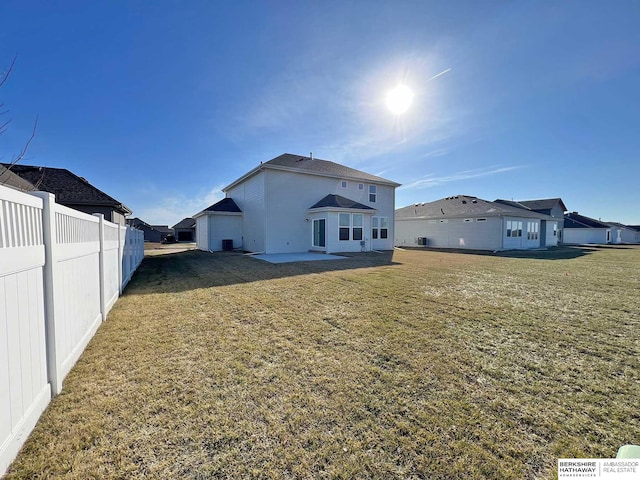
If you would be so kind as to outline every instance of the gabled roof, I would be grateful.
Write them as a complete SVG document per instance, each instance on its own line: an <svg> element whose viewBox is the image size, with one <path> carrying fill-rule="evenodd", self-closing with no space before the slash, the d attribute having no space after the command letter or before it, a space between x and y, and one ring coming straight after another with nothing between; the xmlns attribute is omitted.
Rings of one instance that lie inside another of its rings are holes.
<svg viewBox="0 0 640 480"><path fill-rule="evenodd" d="M496 199L495 202L515 207L539 212L552 209L558 205L561 207L564 213L567 209L561 198L551 198L549 199L526 200L518 201L512 201L501 199Z"/></svg>
<svg viewBox="0 0 640 480"><path fill-rule="evenodd" d="M231 197L226 197L194 215L194 219L209 213L230 214L235 214L242 213L242 211Z"/></svg>
<svg viewBox="0 0 640 480"><path fill-rule="evenodd" d="M241 210L232 198L227 197L210 206L206 208L203 212L228 212L241 213Z"/></svg>
<svg viewBox="0 0 640 480"><path fill-rule="evenodd" d="M578 212L572 212L564 215L564 228L610 228L610 226L603 222L595 219L578 214Z"/></svg>
<svg viewBox="0 0 640 480"><path fill-rule="evenodd" d="M308 209L329 208L341 208L363 210L376 210L373 208L365 205L339 195L333 194L329 194L322 198L322 199Z"/></svg>
<svg viewBox="0 0 640 480"><path fill-rule="evenodd" d="M634 230L636 230L636 228L617 222L613 222L605 221L607 222L602 222L612 227L623 228Z"/></svg>
<svg viewBox="0 0 640 480"><path fill-rule="evenodd" d="M151 225L151 227L158 231L162 233L166 233L168 234L172 233L172 229L167 226L169 225Z"/></svg>
<svg viewBox="0 0 640 480"><path fill-rule="evenodd" d="M127 219L126 220L127 225L129 225L139 229L146 230L150 230L157 231L160 233L165 233L167 232L162 232L156 228L156 227L149 224L136 217L135 218Z"/></svg>
<svg viewBox="0 0 640 480"><path fill-rule="evenodd" d="M196 222L194 218L188 217L182 220L171 228L176 229L176 228L180 229L186 229L193 228L196 226Z"/></svg>
<svg viewBox="0 0 640 480"><path fill-rule="evenodd" d="M501 203L487 201L476 197L464 195L458 195L426 203L418 203L395 210L395 216L396 220L420 218L421 219L450 218L506 216L533 218L551 220L553 217L525 209L519 208Z"/></svg>
<svg viewBox="0 0 640 480"><path fill-rule="evenodd" d="M10 167L13 173L33 186L32 190L45 191L54 194L58 203L65 205L87 205L112 207L124 214L131 214L131 210L123 204L92 185L85 179L65 169L14 164ZM9 164L0 164L5 167L9 167Z"/></svg>
<svg viewBox="0 0 640 480"><path fill-rule="evenodd" d="M358 170L329 161L310 157L285 153L261 164L221 190L226 191L262 170L267 169L290 171L340 179L359 181L367 183L372 183L397 187L401 184Z"/></svg>

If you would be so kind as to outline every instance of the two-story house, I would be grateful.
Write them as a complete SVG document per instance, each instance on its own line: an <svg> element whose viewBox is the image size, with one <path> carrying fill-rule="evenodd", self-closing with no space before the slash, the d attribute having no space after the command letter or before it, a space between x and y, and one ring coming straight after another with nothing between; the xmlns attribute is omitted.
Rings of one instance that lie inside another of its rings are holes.
<svg viewBox="0 0 640 480"><path fill-rule="evenodd" d="M256 167L224 188L226 198L195 215L197 247L202 250L216 251L232 248L253 252L284 253L315 251L329 253L393 249L394 227L395 189L401 184L326 160L291 154L283 154Z"/></svg>

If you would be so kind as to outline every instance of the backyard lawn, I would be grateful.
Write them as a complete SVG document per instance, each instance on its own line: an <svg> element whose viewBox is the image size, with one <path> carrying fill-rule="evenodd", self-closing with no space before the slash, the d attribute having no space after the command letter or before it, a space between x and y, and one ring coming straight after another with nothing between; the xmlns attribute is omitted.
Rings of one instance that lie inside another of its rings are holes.
<svg viewBox="0 0 640 480"><path fill-rule="evenodd" d="M274 265L236 253L183 252L148 257L66 380L63 393L52 401L6 478L310 478L556 479L557 458L614 457L620 445L640 442L640 247L614 247L562 248L549 252L484 255L407 250L384 253L349 254L349 259Z"/></svg>

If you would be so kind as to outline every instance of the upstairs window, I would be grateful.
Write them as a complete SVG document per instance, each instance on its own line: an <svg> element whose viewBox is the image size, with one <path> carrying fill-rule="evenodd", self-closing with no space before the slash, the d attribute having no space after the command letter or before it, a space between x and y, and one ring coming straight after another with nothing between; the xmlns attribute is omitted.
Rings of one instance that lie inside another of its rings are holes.
<svg viewBox="0 0 640 480"><path fill-rule="evenodd" d="M364 184L362 183L358 183L358 190L362 190L360 191L364 190Z"/></svg>
<svg viewBox="0 0 640 480"><path fill-rule="evenodd" d="M376 202L377 193L377 189L376 185L369 185L369 202L374 203Z"/></svg>
<svg viewBox="0 0 640 480"><path fill-rule="evenodd" d="M341 181L341 188L346 189L348 186L348 182L346 181Z"/></svg>

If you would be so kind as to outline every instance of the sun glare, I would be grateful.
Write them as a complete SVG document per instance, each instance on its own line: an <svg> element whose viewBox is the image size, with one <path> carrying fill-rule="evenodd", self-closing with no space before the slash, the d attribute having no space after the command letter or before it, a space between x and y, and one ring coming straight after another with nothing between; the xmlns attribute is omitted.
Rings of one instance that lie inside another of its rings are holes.
<svg viewBox="0 0 640 480"><path fill-rule="evenodd" d="M403 84L399 84L387 93L386 98L386 104L388 109L395 115L400 115L406 112L410 107L412 103L414 95L411 89L407 86Z"/></svg>

